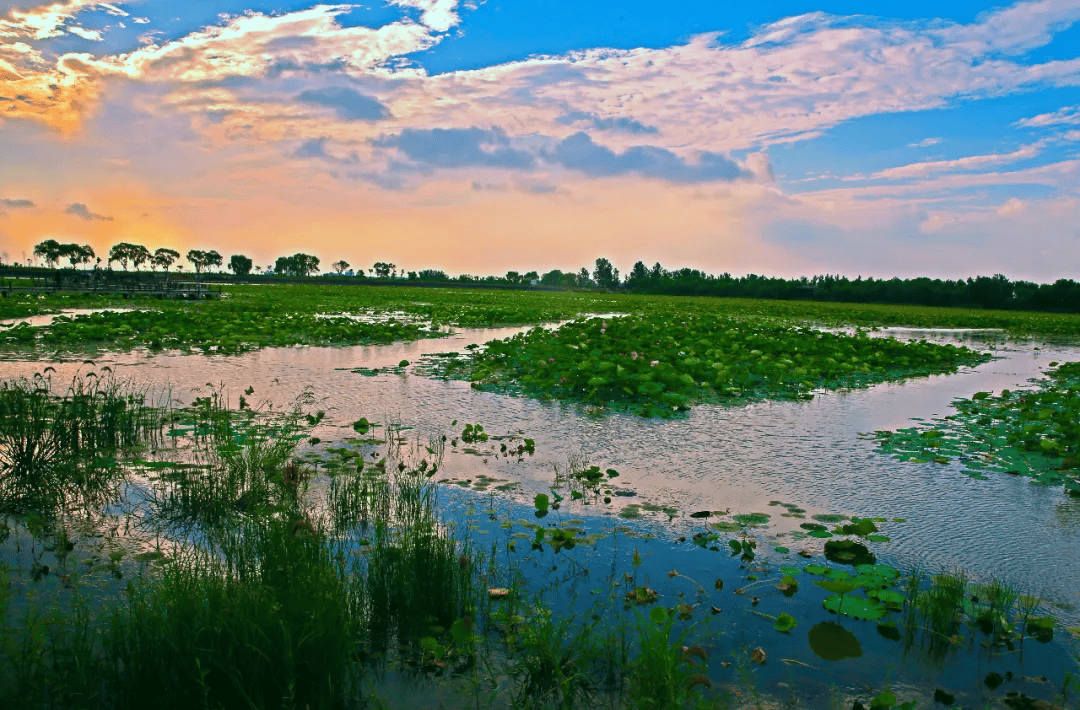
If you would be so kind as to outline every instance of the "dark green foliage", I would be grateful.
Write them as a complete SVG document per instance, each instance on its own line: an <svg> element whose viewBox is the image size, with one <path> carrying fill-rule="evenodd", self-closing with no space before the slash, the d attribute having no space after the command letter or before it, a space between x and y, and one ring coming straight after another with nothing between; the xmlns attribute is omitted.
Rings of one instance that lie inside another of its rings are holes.
<svg viewBox="0 0 1080 710"><path fill-rule="evenodd" d="M247 275L251 271L253 264L252 260L250 258L243 255L231 255L229 263L229 268L235 275Z"/></svg>
<svg viewBox="0 0 1080 710"><path fill-rule="evenodd" d="M198 274L214 266L220 266L222 263L222 256L215 250L206 251L202 250L190 250L186 256L187 260L192 264Z"/></svg>
<svg viewBox="0 0 1080 710"><path fill-rule="evenodd" d="M675 633L676 614L658 606L651 609L648 619L637 613L639 649L637 654L631 662L628 675L631 707L653 710L664 710L686 707L700 697L699 684L707 686L711 684L705 676L701 675L696 661L705 659L707 654L698 646L686 647L689 629ZM691 653L691 649L701 654Z"/></svg>
<svg viewBox="0 0 1080 710"><path fill-rule="evenodd" d="M882 451L909 461L946 463L958 457L974 477L982 477L981 471L990 470L1030 477L1042 485L1062 485L1071 494L1080 496L1080 362L1071 362L1056 368L1033 389L1011 391L1006 389L996 396L986 392L975 393L970 399L954 400L955 414L929 425L875 433Z"/></svg>
<svg viewBox="0 0 1080 710"><path fill-rule="evenodd" d="M354 669L363 619L363 600L346 556L327 544L325 537L305 521L281 519L243 527L225 545L229 551L224 562L207 555L194 555L169 566L159 583L136 584L131 590L128 608L117 612L106 636L109 694L122 707L248 707L329 708L346 706L345 692L355 689Z"/></svg>
<svg viewBox="0 0 1080 710"><path fill-rule="evenodd" d="M120 450L158 435L165 413L148 407L147 392L107 375L103 377L91 372L75 378L63 394L55 393L50 376L0 382L0 511L53 511L60 505L77 501L103 501L112 495L114 486L120 477L116 457Z"/></svg>
<svg viewBox="0 0 1080 710"><path fill-rule="evenodd" d="M274 269L275 273L296 276L307 276L318 272L320 260L316 257L311 255L298 253L291 256L285 257L280 257L276 260Z"/></svg>
<svg viewBox="0 0 1080 710"><path fill-rule="evenodd" d="M659 310L647 313L607 319L593 318L571 322L553 332L538 328L503 340L489 341L484 352L472 356L470 378L476 387L520 391L529 395L630 409L646 416L670 414L702 401L719 401L733 397L772 397L805 398L816 388L853 387L915 375L954 370L961 364L975 364L989 357L962 347L827 333L810 329L743 321L715 315L674 310Z"/></svg>
<svg viewBox="0 0 1080 710"><path fill-rule="evenodd" d="M922 306L971 307L994 309L1019 309L1076 312L1080 310L1080 282L1062 278L1051 285L1011 280L1001 274L954 280L921 278L905 279L850 278L831 275L786 279L752 274L736 278L728 274L714 276L689 267L669 272L658 263L650 271L639 260L626 279L626 287L634 292L659 294L862 303L901 304Z"/></svg>

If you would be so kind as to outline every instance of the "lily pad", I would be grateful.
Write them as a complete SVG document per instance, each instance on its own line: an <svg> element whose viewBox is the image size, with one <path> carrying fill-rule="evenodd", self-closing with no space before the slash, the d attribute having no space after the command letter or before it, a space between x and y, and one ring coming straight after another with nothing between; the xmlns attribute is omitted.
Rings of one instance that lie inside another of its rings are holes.
<svg viewBox="0 0 1080 710"><path fill-rule="evenodd" d="M837 662L851 658L859 658L864 654L861 645L856 636L839 624L832 622L821 622L810 629L808 636L810 648L818 657L830 662Z"/></svg>

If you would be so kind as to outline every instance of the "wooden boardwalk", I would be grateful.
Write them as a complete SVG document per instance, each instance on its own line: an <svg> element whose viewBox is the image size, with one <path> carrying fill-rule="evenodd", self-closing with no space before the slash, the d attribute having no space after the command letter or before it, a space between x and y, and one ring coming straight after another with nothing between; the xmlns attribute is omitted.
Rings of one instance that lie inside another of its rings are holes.
<svg viewBox="0 0 1080 710"><path fill-rule="evenodd" d="M50 294L71 293L119 296L123 298L142 297L176 300L206 300L219 298L222 290L220 285L214 290L208 284L194 281L181 281L169 279L160 274L121 274L105 272L83 272L67 273L59 272L52 278L29 278L30 284L25 284L26 279L21 279L22 284L8 278L0 282L0 296L5 298L18 294Z"/></svg>

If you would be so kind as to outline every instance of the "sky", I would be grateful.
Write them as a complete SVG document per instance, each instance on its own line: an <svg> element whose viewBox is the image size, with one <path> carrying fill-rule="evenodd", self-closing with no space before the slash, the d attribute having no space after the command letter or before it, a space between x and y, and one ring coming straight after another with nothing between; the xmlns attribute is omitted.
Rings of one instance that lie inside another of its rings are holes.
<svg viewBox="0 0 1080 710"><path fill-rule="evenodd" d="M292 0L134 0L127 2L0 0L0 258L24 262L45 238L91 245L100 257L117 242L248 255L258 266L299 251L364 269L381 260L411 271L429 268L478 275L557 268L574 272L604 256L625 272L637 261L734 274L960 278L996 274L1043 282L1080 276L1080 0L1035 0L998 5L982 2L787 0L753 3L544 0L378 0L363 4L314 4Z"/></svg>

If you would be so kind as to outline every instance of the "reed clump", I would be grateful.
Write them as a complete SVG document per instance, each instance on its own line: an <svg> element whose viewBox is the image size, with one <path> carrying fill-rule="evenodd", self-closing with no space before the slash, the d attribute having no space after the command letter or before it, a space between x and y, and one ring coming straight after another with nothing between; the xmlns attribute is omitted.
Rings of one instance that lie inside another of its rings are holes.
<svg viewBox="0 0 1080 710"><path fill-rule="evenodd" d="M44 374L0 382L0 509L9 513L53 511L60 506L101 501L114 494L119 471L117 457L125 448L155 442L168 415L168 392L154 397L148 389L117 378L105 367L103 376L93 371L76 375L65 389L58 389L53 382L49 367Z"/></svg>

